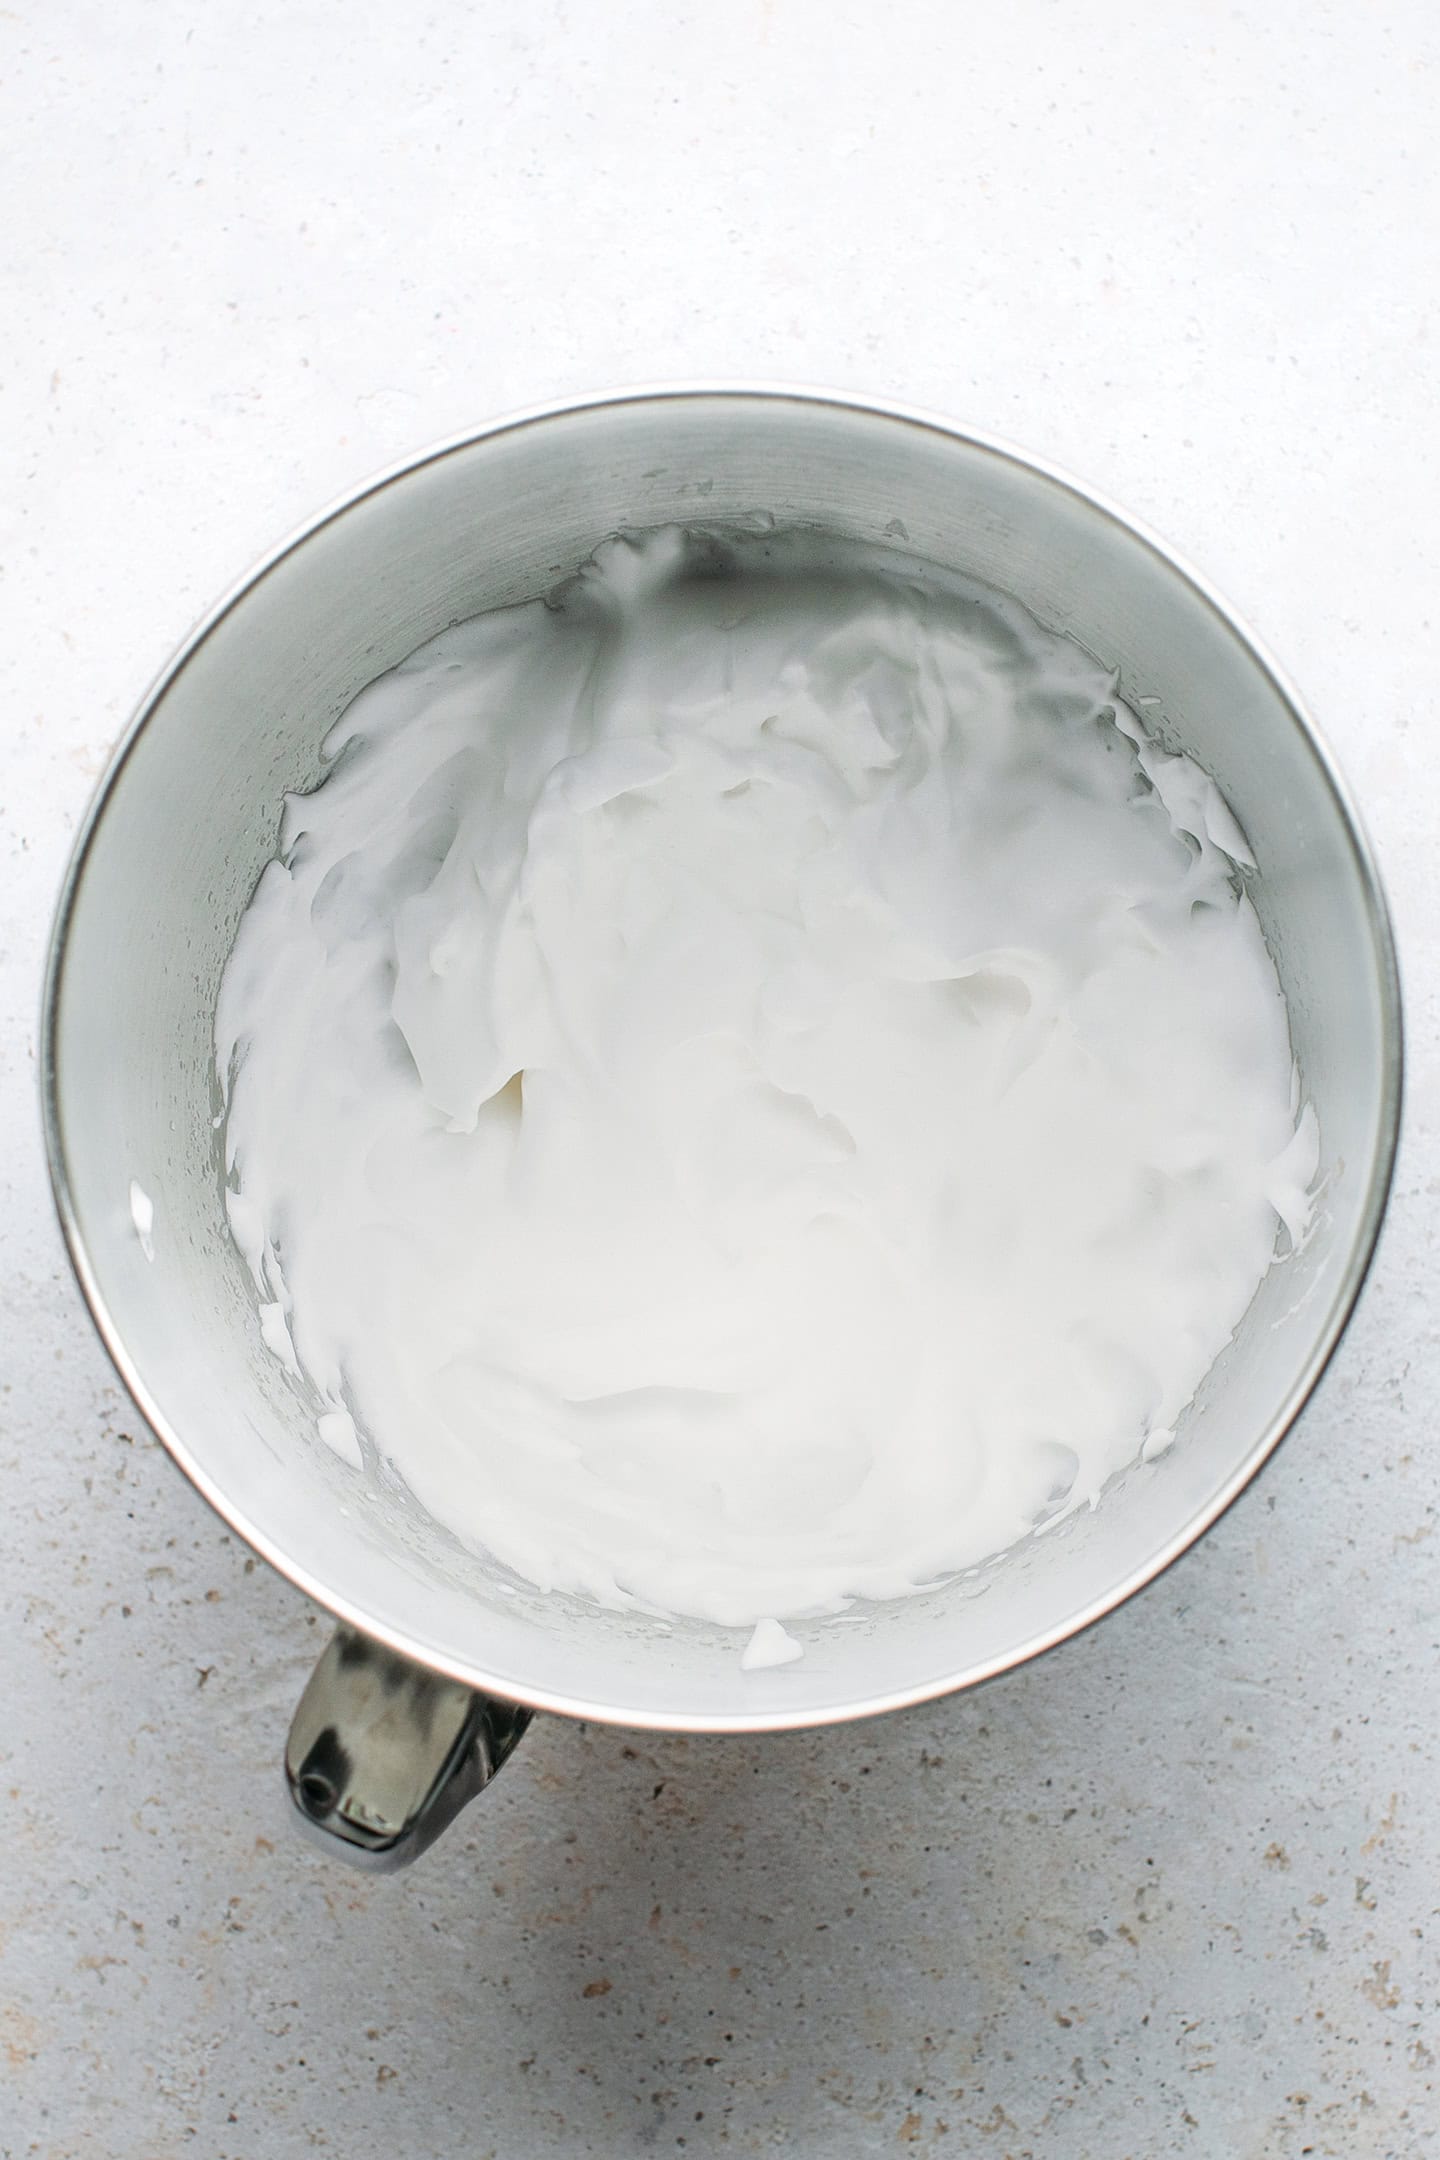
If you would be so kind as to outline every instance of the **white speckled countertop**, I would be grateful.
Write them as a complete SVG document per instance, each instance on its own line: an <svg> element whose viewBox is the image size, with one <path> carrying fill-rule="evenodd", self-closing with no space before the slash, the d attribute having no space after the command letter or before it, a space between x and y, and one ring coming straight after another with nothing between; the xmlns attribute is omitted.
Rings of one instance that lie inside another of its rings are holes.
<svg viewBox="0 0 1440 2160"><path fill-rule="evenodd" d="M1428 0L1280 0L1268 7L847 0L296 6L18 5L0 11L0 143L9 205L0 278L0 607L0 1544L0 2156L294 2160L525 2160L661 2152L1087 2160L1426 2155L1440 2136L1440 1577L1437 1568L1437 699L1440 26ZM705 372L828 382L934 405L1055 457L1146 517L1210 572L1293 668L1359 790L1387 870L1407 972L1412 1088L1395 1204L1371 1289L1323 1392L1274 1466L1201 1548L1101 1629L987 1691L865 1727L737 1744L540 1724L491 1794L408 1877L357 1878L291 1837L278 1787L282 1732L324 1623L228 1537L140 1429L92 1338L51 1227L34 1112L37 977L51 900L86 795L130 704L202 605L294 520L375 465L475 418L572 389Z"/></svg>

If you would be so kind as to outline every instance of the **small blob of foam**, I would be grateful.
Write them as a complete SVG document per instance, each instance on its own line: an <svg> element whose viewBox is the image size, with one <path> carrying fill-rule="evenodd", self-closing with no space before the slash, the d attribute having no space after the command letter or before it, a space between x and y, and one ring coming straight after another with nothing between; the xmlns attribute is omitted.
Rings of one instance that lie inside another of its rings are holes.
<svg viewBox="0 0 1440 2160"><path fill-rule="evenodd" d="M258 1308L262 1336L266 1346L277 1359L297 1378L302 1377L283 1307L278 1301L262 1301Z"/></svg>
<svg viewBox="0 0 1440 2160"><path fill-rule="evenodd" d="M766 1617L757 1622L740 1659L742 1670L751 1671L772 1668L791 1663L803 1657L803 1647L774 1617Z"/></svg>
<svg viewBox="0 0 1440 2160"><path fill-rule="evenodd" d="M150 1197L138 1182L132 1179L129 1185L129 1206L132 1223L146 1260L154 1262L153 1228L154 1224L154 1205Z"/></svg>
<svg viewBox="0 0 1440 2160"><path fill-rule="evenodd" d="M317 1431L322 1441L344 1460L358 1470L363 1468L363 1457L353 1420L348 1412L341 1410L324 1413L317 1420Z"/></svg>

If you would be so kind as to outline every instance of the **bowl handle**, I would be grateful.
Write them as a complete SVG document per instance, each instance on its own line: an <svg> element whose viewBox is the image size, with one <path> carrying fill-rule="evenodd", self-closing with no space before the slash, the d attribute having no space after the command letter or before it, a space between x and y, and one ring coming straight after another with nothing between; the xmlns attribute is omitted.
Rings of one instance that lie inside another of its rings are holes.
<svg viewBox="0 0 1440 2160"><path fill-rule="evenodd" d="M399 1869L417 1857L499 1770L531 1721L529 1709L481 1694L409 1661L342 1623L337 1627L311 1674L292 1721L284 1754L287 1786L302 1823L331 1853L375 1872Z"/></svg>

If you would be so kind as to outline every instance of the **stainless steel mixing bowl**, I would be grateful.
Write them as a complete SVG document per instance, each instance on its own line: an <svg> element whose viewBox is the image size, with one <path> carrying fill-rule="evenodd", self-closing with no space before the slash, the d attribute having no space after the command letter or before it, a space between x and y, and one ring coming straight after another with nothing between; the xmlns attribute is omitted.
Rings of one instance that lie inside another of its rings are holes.
<svg viewBox="0 0 1440 2160"><path fill-rule="evenodd" d="M535 1708L661 1729L756 1732L865 1716L975 1684L1043 1651L1118 1605L1190 1545L1244 1487L1295 1419L1348 1321L1381 1223L1396 1142L1401 1074L1400 1002L1390 930L1376 868L1344 785L1292 690L1212 591L1153 538L1070 480L991 441L914 412L786 389L700 386L605 397L521 414L424 453L355 491L266 558L200 625L149 692L104 777L74 854L59 909L45 1009L42 1088L59 1215L83 1292L123 1381L182 1469L243 1539L343 1623L298 1709L286 1759L304 1814L377 1865L408 1858L492 1771ZM1260 866L1251 889L1286 991L1303 1087L1319 1113L1324 1191L1317 1229L1301 1253L1270 1273L1166 1455L1117 1479L1099 1507L1023 1544L979 1577L797 1627L806 1654L782 1671L742 1674L733 1636L542 1595L460 1548L401 1495L378 1493L316 1440L312 1409L260 1342L253 1287L226 1230L210 1041L217 980L260 868L274 851L281 794L318 781L320 739L357 691L448 624L549 590L619 528L751 522L758 515L895 546L1000 586L1118 671L1121 693L1219 780ZM153 1260L135 1235L131 1179L154 1200Z"/></svg>

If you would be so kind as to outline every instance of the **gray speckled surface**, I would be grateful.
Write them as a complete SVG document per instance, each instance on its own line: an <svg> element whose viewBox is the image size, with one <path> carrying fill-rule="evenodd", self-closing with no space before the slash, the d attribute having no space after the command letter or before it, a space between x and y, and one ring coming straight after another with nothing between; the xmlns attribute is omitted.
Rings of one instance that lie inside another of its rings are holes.
<svg viewBox="0 0 1440 2160"><path fill-rule="evenodd" d="M193 9L70 5L0 15L0 154L18 200L4 263L0 853L0 1532L5 1651L0 1689L0 2156L132 2160L747 2152L1088 2156L1421 2155L1434 2149L1440 2031L1436 1369L1435 609L1440 448L1434 401L1437 33L1422 2L1213 10L1020 0L998 12L744 0L727 9L458 6ZM1372 1288L1325 1389L1277 1463L1206 1544L1102 1629L983 1693L866 1727L745 1744L542 1725L491 1794L411 1876L378 1882L347 1874L291 1837L278 1790L278 1746L323 1623L223 1533L136 1425L87 1329L48 1217L33 1104L38 956L64 854L105 749L146 677L213 592L316 501L414 443L512 404L608 382L702 371L835 381L934 404L1051 453L1151 519L1214 575L1294 668L1360 791L1391 883L1409 988L1412 1093L1395 1203Z"/></svg>

